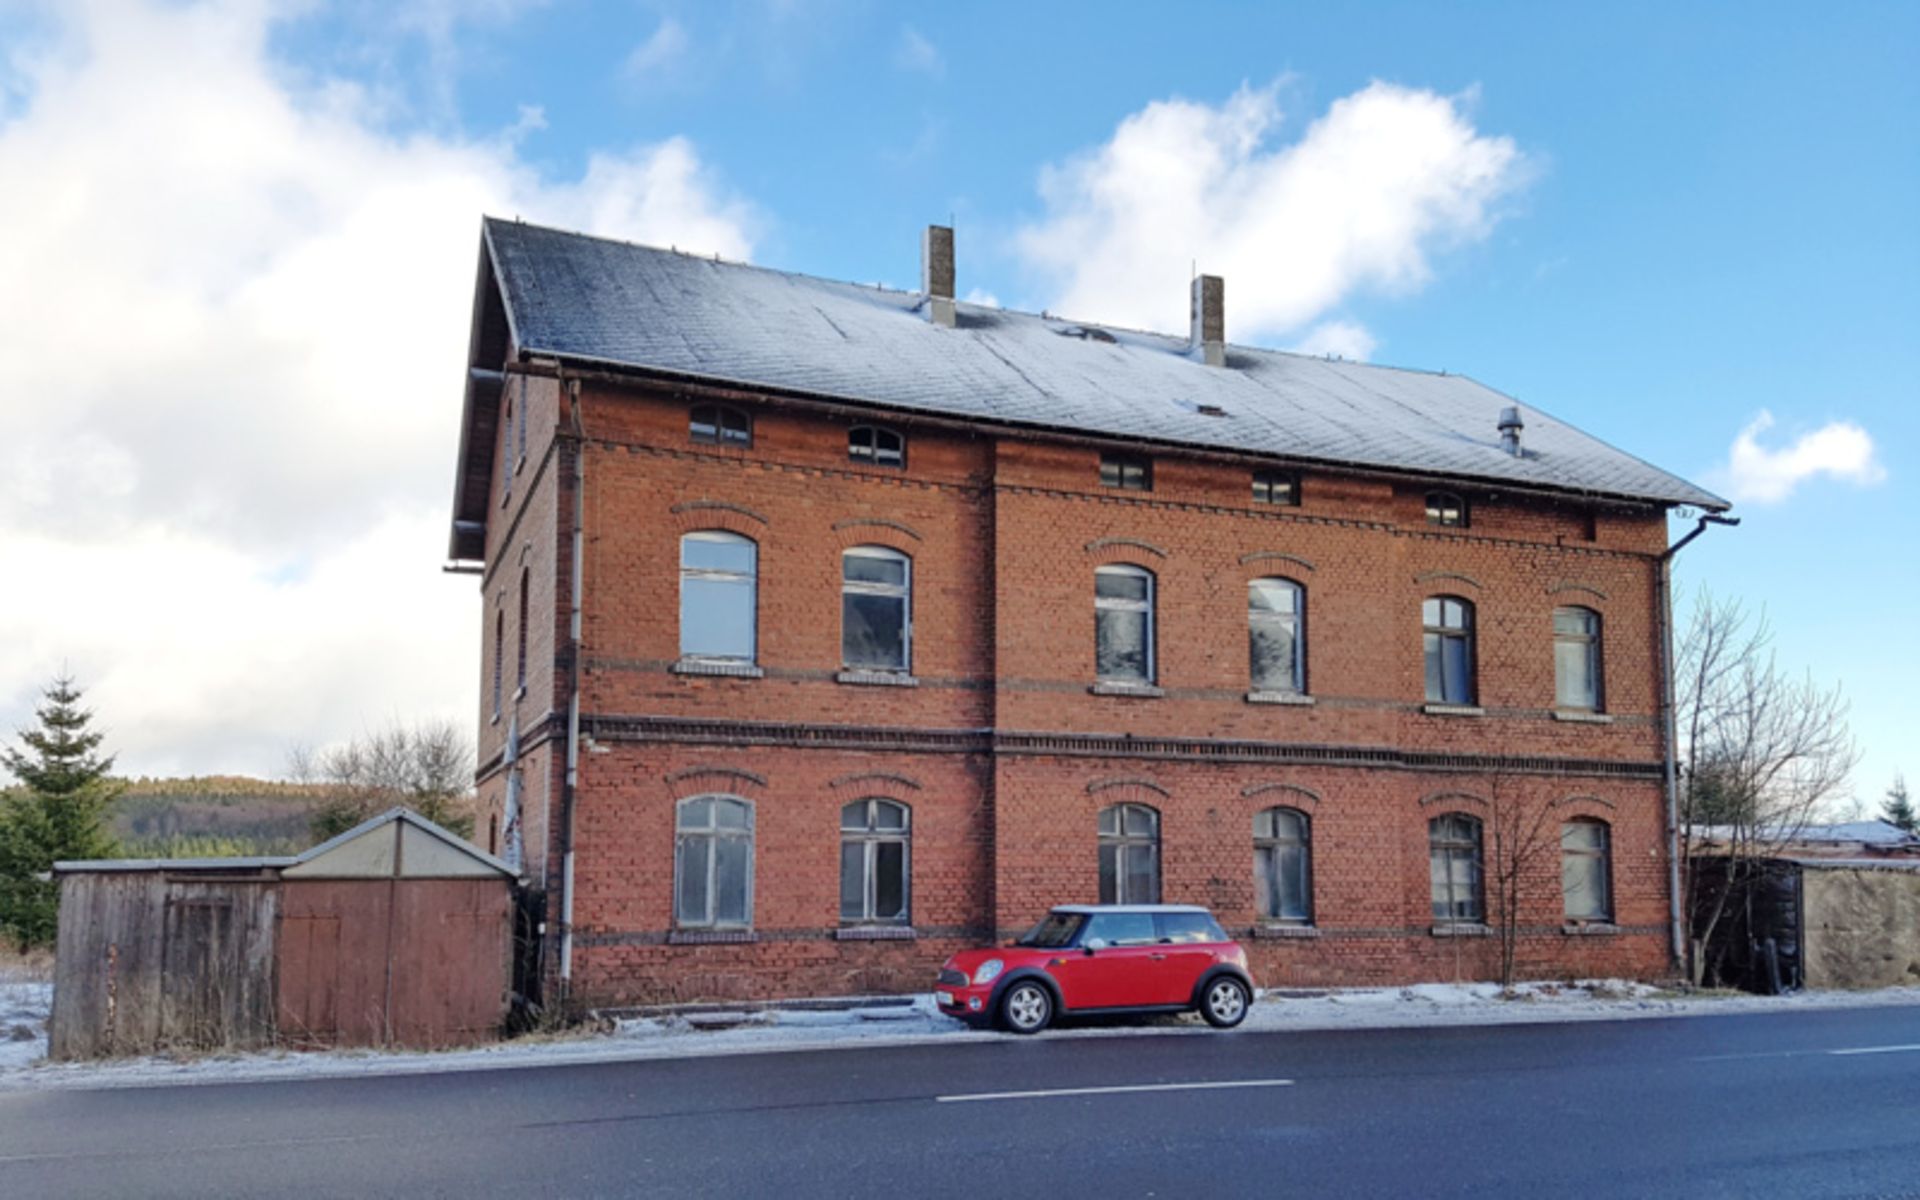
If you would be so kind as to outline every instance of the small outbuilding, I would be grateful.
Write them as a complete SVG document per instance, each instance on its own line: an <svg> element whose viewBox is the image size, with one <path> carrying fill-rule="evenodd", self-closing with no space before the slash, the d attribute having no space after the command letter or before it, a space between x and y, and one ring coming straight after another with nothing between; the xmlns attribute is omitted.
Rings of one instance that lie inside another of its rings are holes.
<svg viewBox="0 0 1920 1200"><path fill-rule="evenodd" d="M56 1060L145 1053L166 1049L382 1046L432 1048L486 1041L501 1032L509 1008L514 872L508 865L406 808L395 808L297 856L180 860L107 860L57 863L60 909L50 1053Z"/></svg>

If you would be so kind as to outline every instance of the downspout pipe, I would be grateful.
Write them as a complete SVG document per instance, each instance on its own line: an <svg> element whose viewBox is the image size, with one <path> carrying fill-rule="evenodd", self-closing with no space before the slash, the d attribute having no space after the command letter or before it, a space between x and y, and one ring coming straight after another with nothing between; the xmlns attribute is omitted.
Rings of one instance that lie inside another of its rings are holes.
<svg viewBox="0 0 1920 1200"><path fill-rule="evenodd" d="M570 481L572 522L568 643L568 696L564 778L561 801L560 841L562 854L559 965L561 1005L568 1002L571 982L575 899L573 827L579 768L580 716L580 672L584 551L584 442L579 400L580 380L570 378L565 384L568 397L572 468Z"/></svg>
<svg viewBox="0 0 1920 1200"><path fill-rule="evenodd" d="M1670 952L1675 968L1684 971L1688 962L1687 941L1682 919L1682 898L1680 888L1680 839L1678 785L1677 704L1675 693L1674 640L1672 609L1672 561L1682 549L1705 532L1709 525L1739 526L1740 519L1709 512L1698 517L1696 527L1659 555L1659 594L1656 614L1660 624L1662 682L1661 690L1664 774L1669 850Z"/></svg>

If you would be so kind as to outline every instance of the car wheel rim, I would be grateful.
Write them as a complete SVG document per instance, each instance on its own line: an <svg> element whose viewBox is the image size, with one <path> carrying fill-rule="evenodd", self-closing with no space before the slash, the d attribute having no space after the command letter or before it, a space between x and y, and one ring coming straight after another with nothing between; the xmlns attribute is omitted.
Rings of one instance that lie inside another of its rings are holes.
<svg viewBox="0 0 1920 1200"><path fill-rule="evenodd" d="M1045 1000L1035 989L1023 988L1018 990L1009 998L1008 1007L1009 1014L1014 1024L1023 1029L1036 1027L1044 1017Z"/></svg>
<svg viewBox="0 0 1920 1200"><path fill-rule="evenodd" d="M1210 1009L1216 1017L1224 1021L1230 1021L1236 1019L1245 1007L1240 988L1230 983L1220 983L1211 990L1209 1001Z"/></svg>

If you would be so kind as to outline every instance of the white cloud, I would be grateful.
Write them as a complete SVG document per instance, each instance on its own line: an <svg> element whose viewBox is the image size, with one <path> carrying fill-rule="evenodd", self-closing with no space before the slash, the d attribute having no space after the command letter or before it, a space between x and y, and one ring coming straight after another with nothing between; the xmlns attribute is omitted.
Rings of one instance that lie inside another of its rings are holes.
<svg viewBox="0 0 1920 1200"><path fill-rule="evenodd" d="M1803 482L1821 474L1862 486L1880 483L1886 472L1877 459L1871 436L1859 425L1845 421L1834 421L1802 434L1786 446L1774 450L1760 444L1759 437L1776 423L1771 413L1764 410L1738 434L1730 449L1728 462L1709 477L1735 501L1764 504L1784 500Z"/></svg>
<svg viewBox="0 0 1920 1200"><path fill-rule="evenodd" d="M895 52L894 63L898 69L921 73L936 77L944 75L945 69L944 60L938 49L929 39L911 27L905 27Z"/></svg>
<svg viewBox="0 0 1920 1200"><path fill-rule="evenodd" d="M403 131L352 83L307 77L297 93L267 49L274 19L248 0L192 5L105 0L70 11L43 51L15 67L22 97L0 122L0 179L33 184L0 188L0 380L0 554L10 585L0 589L0 728L24 718L29 695L64 659L82 676L129 769L273 769L282 744L333 739L390 716L473 715L479 618L471 581L441 575L480 213L492 212L742 258L751 254L755 212L724 189L684 138L593 155L579 179L553 183L529 167L516 148L541 125L536 111L490 139Z"/></svg>
<svg viewBox="0 0 1920 1200"><path fill-rule="evenodd" d="M1364 326L1354 322L1342 320L1329 320L1315 326L1292 348L1300 353L1328 356L1357 361L1365 361L1370 357L1378 342Z"/></svg>
<svg viewBox="0 0 1920 1200"><path fill-rule="evenodd" d="M690 45L688 35L678 20L670 16L663 19L653 33L630 53L625 61L624 70L631 77L648 77L670 68L681 60Z"/></svg>
<svg viewBox="0 0 1920 1200"><path fill-rule="evenodd" d="M1336 102L1289 145L1271 144L1282 119L1276 88L1242 88L1218 107L1177 98L1153 103L1122 121L1108 143L1041 173L1045 218L1021 230L1016 243L1024 258L1052 285L1051 311L1155 329L1182 330L1187 324L1187 286L1192 267L1227 278L1228 335L1243 340L1298 331L1362 288L1406 293L1429 279L1433 251L1483 237L1498 219L1497 203L1524 183L1527 164L1511 139L1478 134L1456 98L1377 82Z"/></svg>

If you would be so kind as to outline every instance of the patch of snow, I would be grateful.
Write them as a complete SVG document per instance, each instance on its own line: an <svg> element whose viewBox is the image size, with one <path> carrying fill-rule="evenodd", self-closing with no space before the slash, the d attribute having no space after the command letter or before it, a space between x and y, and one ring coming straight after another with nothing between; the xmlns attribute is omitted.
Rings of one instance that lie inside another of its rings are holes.
<svg viewBox="0 0 1920 1200"><path fill-rule="evenodd" d="M12 1056L0 1041L0 1090L134 1087L452 1072L694 1057L1020 1040L1014 1035L974 1030L939 1013L931 996L921 995L911 1005L828 1011L775 1010L754 1015L754 1023L702 1030L686 1016L623 1019L604 1031L526 1038L485 1047L441 1052L272 1052L185 1058L158 1057L97 1063L33 1063L46 1053L42 1031L27 1057ZM1250 1010L1242 1030L1259 1032L1432 1027L1699 1016L1855 1007L1920 1006L1920 986L1867 992L1802 992L1780 997L1716 994L1680 995L1623 979L1522 983L1505 994L1494 984L1422 984L1396 988L1332 989L1308 995L1265 993ZM1186 1015L1120 1023L1071 1024L1043 1035L1051 1039L1215 1035L1197 1017ZM0 1008L16 993L44 1031L50 985L0 985Z"/></svg>

